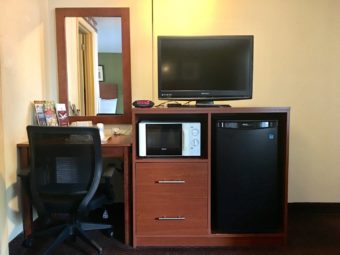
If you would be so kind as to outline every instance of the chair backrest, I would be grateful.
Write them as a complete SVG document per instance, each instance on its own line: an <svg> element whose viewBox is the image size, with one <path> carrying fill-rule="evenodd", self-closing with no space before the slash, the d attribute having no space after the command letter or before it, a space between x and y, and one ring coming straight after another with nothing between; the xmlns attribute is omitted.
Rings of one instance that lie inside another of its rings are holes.
<svg viewBox="0 0 340 255"><path fill-rule="evenodd" d="M98 128L86 127L50 127L28 126L27 130L29 142L30 158L30 186L33 203L38 213L39 217L47 218L54 213L71 213L78 217L87 212L87 206L89 202L94 195L98 187L102 172L101 142Z"/></svg>

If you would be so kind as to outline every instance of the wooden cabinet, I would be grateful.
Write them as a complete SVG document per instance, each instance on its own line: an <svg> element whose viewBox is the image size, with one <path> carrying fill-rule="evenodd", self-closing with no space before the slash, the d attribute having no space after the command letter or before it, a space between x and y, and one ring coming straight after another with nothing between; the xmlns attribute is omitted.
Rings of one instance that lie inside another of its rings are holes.
<svg viewBox="0 0 340 255"><path fill-rule="evenodd" d="M207 163L158 163L136 163L136 202L135 206L136 216L136 235L174 235L197 234L208 234L208 170Z"/></svg>
<svg viewBox="0 0 340 255"><path fill-rule="evenodd" d="M133 109L133 184L133 246L229 246L252 245L274 245L285 244L287 237L287 197L289 115L289 108L164 108L160 109L153 108L149 109ZM214 170L212 165L212 142L215 122L220 119L235 120L278 120L278 133L280 174L279 182L283 190L282 199L281 226L277 232L269 233L219 233L212 229L212 187L212 174ZM188 121L201 123L201 155L197 157L138 157L138 125L139 121L154 121L175 122Z"/></svg>

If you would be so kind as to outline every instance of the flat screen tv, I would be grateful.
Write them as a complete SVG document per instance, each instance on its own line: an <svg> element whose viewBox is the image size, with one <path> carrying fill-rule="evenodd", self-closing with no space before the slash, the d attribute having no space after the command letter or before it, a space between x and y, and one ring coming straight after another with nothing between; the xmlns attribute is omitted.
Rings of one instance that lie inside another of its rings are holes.
<svg viewBox="0 0 340 255"><path fill-rule="evenodd" d="M215 100L231 100L248 99L252 98L253 64L253 35L244 35L240 36L158 36L158 98L165 100L194 100L200 103L206 103L211 104Z"/></svg>

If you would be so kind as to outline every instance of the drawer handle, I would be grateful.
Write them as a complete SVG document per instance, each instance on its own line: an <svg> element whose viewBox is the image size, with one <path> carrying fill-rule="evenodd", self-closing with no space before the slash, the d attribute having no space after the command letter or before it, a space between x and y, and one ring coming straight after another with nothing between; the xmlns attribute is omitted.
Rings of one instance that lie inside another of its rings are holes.
<svg viewBox="0 0 340 255"><path fill-rule="evenodd" d="M156 182L156 183L161 184L184 184L185 182L185 180L159 180L157 181Z"/></svg>
<svg viewBox="0 0 340 255"><path fill-rule="evenodd" d="M155 219L158 220L163 221L166 220L185 220L185 217L180 216L174 217L168 217L162 216L164 217L159 217Z"/></svg>

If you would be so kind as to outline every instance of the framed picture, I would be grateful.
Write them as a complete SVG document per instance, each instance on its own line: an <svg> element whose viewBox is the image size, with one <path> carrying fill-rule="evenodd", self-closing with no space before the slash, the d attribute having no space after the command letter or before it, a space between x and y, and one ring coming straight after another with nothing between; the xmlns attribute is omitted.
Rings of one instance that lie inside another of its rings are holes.
<svg viewBox="0 0 340 255"><path fill-rule="evenodd" d="M98 68L98 78L99 82L103 82L104 80L104 69L103 65L99 65Z"/></svg>

